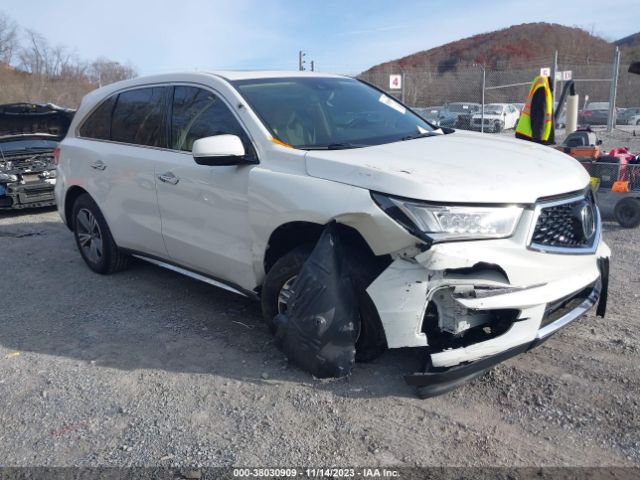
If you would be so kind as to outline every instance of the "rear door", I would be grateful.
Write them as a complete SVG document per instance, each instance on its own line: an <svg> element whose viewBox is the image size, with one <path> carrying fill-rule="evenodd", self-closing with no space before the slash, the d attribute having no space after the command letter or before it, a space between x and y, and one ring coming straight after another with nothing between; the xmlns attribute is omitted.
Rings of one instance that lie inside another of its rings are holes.
<svg viewBox="0 0 640 480"><path fill-rule="evenodd" d="M200 138L221 134L234 134L240 137L248 155L255 155L255 150L247 134L229 105L220 95L201 87L185 85L176 85L172 93L169 135L169 147L172 151L157 164L156 168L158 204L162 221L162 235L171 260L190 269L247 289L255 288L255 274L253 269L251 248L252 242L248 214L248 184L253 165L233 166L205 166L196 164L191 154L193 142Z"/></svg>
<svg viewBox="0 0 640 480"><path fill-rule="evenodd" d="M80 129L80 136L97 138L92 141L77 141L78 151L73 155L77 162L81 162L88 181L87 188L98 204L106 219L118 246L160 257L166 257L167 253L163 243L155 187L155 166L161 156L166 154L166 108L169 86L147 86L124 91L109 98L91 115Z"/></svg>

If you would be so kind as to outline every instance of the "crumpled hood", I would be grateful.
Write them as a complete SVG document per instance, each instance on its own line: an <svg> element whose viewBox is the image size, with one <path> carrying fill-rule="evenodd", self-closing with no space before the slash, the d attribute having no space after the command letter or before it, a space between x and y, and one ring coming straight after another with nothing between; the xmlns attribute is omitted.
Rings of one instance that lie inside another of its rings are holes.
<svg viewBox="0 0 640 480"><path fill-rule="evenodd" d="M456 131L454 133L358 149L309 151L305 156L307 173L311 176L399 196L437 202L506 203L533 203L539 198L581 190L589 184L589 176L584 168L574 159L552 148L521 140L471 132Z"/></svg>

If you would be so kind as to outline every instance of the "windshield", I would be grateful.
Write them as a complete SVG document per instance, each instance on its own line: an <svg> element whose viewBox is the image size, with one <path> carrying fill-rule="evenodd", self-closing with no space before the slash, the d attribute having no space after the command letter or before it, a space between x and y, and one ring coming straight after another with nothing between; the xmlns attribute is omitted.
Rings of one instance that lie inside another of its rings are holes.
<svg viewBox="0 0 640 480"><path fill-rule="evenodd" d="M421 108L414 108L413 110L422 117L427 120L438 120L439 110L435 109Z"/></svg>
<svg viewBox="0 0 640 480"><path fill-rule="evenodd" d="M14 136L11 140L0 141L0 148L5 153L26 150L49 150L53 151L58 145L58 140L38 139L31 138L17 139Z"/></svg>
<svg viewBox="0 0 640 480"><path fill-rule="evenodd" d="M501 114L503 111L503 105L499 104L487 104L484 109L486 114Z"/></svg>
<svg viewBox="0 0 640 480"><path fill-rule="evenodd" d="M459 113L470 113L476 111L478 108L478 106L469 104L450 104L445 107L446 112Z"/></svg>
<svg viewBox="0 0 640 480"><path fill-rule="evenodd" d="M375 145L397 141L434 131L434 127L387 95L357 80L345 78L292 77L288 78L239 80L232 82L263 122L275 138L293 147L302 149L353 148Z"/></svg>
<svg viewBox="0 0 640 480"><path fill-rule="evenodd" d="M609 103L607 102L591 102L590 104L589 102L587 109L592 110L608 110L609 108Z"/></svg>

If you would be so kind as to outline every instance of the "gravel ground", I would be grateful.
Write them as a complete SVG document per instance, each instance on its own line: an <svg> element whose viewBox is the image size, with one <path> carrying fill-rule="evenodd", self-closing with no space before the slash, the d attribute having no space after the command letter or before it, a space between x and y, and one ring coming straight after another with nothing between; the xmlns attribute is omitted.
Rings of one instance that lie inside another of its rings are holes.
<svg viewBox="0 0 640 480"><path fill-rule="evenodd" d="M71 236L54 210L0 214L0 289L4 293L0 320L0 466L302 466L358 465L403 466L455 465L460 466L640 466L640 307L640 231L605 224L605 237L613 251L609 312L605 320L589 315L565 329L537 349L503 363L489 373L450 394L420 401L400 375L415 370L420 361L414 350L389 351L373 363L357 365L349 378L322 382L287 364L261 321L258 305L241 297L142 262L112 277L93 274L83 263Z"/></svg>

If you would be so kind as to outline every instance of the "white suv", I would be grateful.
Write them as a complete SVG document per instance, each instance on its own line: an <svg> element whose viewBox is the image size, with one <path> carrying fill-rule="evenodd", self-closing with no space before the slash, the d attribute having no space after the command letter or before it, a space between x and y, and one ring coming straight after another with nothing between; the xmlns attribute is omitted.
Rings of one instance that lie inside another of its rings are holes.
<svg viewBox="0 0 640 480"><path fill-rule="evenodd" d="M292 283L326 224L335 221L348 250L360 311L360 333L356 344L358 357L366 361L388 348L425 347L427 369L407 380L437 393L535 345L588 310L600 299L598 314L604 315L609 249L601 240L601 221L589 185L589 176L579 163L556 150L532 143L434 127L392 98L363 82L346 77L294 72L221 72L162 75L120 82L86 95L60 148L56 194L60 215L74 234L80 253L90 268L104 274L120 270L134 256L261 301L265 320L273 328L273 316L286 310Z"/></svg>

